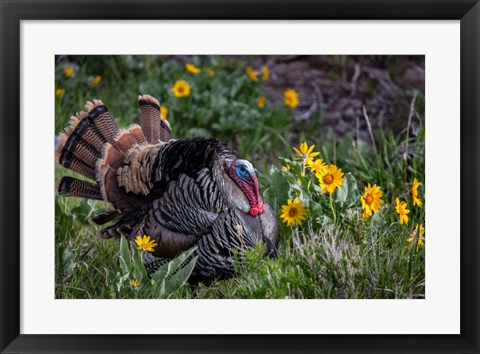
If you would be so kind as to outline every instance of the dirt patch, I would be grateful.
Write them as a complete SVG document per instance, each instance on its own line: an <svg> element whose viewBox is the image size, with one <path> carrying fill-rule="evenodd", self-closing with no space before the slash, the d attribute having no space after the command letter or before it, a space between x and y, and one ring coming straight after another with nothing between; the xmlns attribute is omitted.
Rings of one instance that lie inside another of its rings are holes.
<svg viewBox="0 0 480 354"><path fill-rule="evenodd" d="M325 126L330 127L340 136L355 129L362 139L368 139L367 126L363 110L364 106L373 128L391 129L397 132L406 127L412 99L417 94L416 104L417 118L423 120L425 80L425 63L424 56L261 56L253 58L247 57L241 58L249 63L258 71L262 65L267 65L270 71L270 79L262 88L268 99L282 105L283 91L290 86L299 92L300 104L295 110L295 120L300 121L319 118L317 112L321 111Z"/></svg>

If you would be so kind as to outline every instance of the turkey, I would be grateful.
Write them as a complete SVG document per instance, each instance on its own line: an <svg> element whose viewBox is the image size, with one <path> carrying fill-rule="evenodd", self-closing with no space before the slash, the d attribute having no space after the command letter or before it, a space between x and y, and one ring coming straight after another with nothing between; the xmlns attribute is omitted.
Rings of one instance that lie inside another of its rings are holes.
<svg viewBox="0 0 480 354"><path fill-rule="evenodd" d="M199 257L189 279L191 283L234 277L234 259L242 258L233 256L264 242L266 246L265 256L276 257L279 234L278 221L271 207L263 202L254 168L250 162L241 158L229 147L217 140L200 137L175 140L171 138L171 128L169 122L161 116L159 100L147 95L142 95L138 98L141 126L134 124L123 130L119 129L114 118L102 101L87 102L85 111L71 117L70 125L60 133L56 149L56 157L60 165L85 177L92 181L65 176L58 181L57 191L59 195L100 200L108 203L109 211L95 216L90 220L92 224L103 227L98 236L105 238L119 238L122 234L131 242L139 235L148 235L158 244L151 253L143 252L143 260L149 274L180 253L196 245L194 255Z"/></svg>

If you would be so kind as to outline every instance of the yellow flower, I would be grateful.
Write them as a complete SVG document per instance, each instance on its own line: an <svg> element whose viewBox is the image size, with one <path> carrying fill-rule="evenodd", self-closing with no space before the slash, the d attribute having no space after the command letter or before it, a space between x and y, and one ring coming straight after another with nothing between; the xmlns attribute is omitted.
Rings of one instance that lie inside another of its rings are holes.
<svg viewBox="0 0 480 354"><path fill-rule="evenodd" d="M257 104L259 108L263 108L265 106L266 102L266 97L264 96L260 96L257 101Z"/></svg>
<svg viewBox="0 0 480 354"><path fill-rule="evenodd" d="M317 152L312 152L315 147L315 145L311 145L309 148L306 142L304 142L300 144L300 149L293 147L293 149L300 157L303 161L306 166L310 165L313 161L314 157L319 155L321 153Z"/></svg>
<svg viewBox="0 0 480 354"><path fill-rule="evenodd" d="M214 76L216 73L217 72L213 69L209 69L207 72L208 75L210 76Z"/></svg>
<svg viewBox="0 0 480 354"><path fill-rule="evenodd" d="M328 168L328 167L325 162L321 159L316 159L314 162L312 158L312 160L308 160L307 165L311 170L312 172L317 173L317 172L319 173L323 170Z"/></svg>
<svg viewBox="0 0 480 354"><path fill-rule="evenodd" d="M416 224L416 227L410 236L407 240L411 247L412 246L418 231L419 236L418 237L416 249L416 252L418 252L419 247L423 245L424 237L424 229L423 225Z"/></svg>
<svg viewBox="0 0 480 354"><path fill-rule="evenodd" d="M167 118L169 110L168 111L168 107L164 106L161 106L160 111L161 116L162 120L165 120Z"/></svg>
<svg viewBox="0 0 480 354"><path fill-rule="evenodd" d="M319 180L322 191L331 194L335 191L335 189L343 184L345 180L343 177L344 173L338 168L333 164L329 166L322 169L315 174Z"/></svg>
<svg viewBox="0 0 480 354"><path fill-rule="evenodd" d="M257 81L259 80L257 74L252 68L253 67L249 66L246 69L246 73L252 81L258 82Z"/></svg>
<svg viewBox="0 0 480 354"><path fill-rule="evenodd" d="M102 78L100 75L97 75L91 79L91 84L94 86L96 86L101 82Z"/></svg>
<svg viewBox="0 0 480 354"><path fill-rule="evenodd" d="M301 224L305 220L307 215L307 211L301 202L300 203L297 196L292 202L289 198L287 205L282 205L281 209L282 214L279 216L282 218L282 222L286 223L289 227L297 224Z"/></svg>
<svg viewBox="0 0 480 354"><path fill-rule="evenodd" d="M185 64L185 67L188 72L194 75L196 75L200 73L202 69L198 68L192 64Z"/></svg>
<svg viewBox="0 0 480 354"><path fill-rule="evenodd" d="M373 212L377 212L381 209L381 205L384 201L380 198L384 195L383 194L380 189L380 187L375 184L371 187L370 182L367 187L365 187L364 193L361 199L364 220L368 217L373 215Z"/></svg>
<svg viewBox="0 0 480 354"><path fill-rule="evenodd" d="M132 287L134 288L138 288L141 284L141 282L137 279L132 279L131 284Z"/></svg>
<svg viewBox="0 0 480 354"><path fill-rule="evenodd" d="M288 107L294 108L298 106L299 105L298 94L295 90L290 88L291 89L287 89L284 93L284 101L285 105L290 106Z"/></svg>
<svg viewBox="0 0 480 354"><path fill-rule="evenodd" d="M65 66L63 70L64 76L68 78L72 77L74 73L74 72L73 68L69 66Z"/></svg>
<svg viewBox="0 0 480 354"><path fill-rule="evenodd" d="M267 81L269 78L269 74L270 76L269 70L267 66L262 66L262 79L263 81Z"/></svg>
<svg viewBox="0 0 480 354"><path fill-rule="evenodd" d="M55 90L55 96L58 98L64 97L63 96L65 92L65 89L61 88L59 88Z"/></svg>
<svg viewBox="0 0 480 354"><path fill-rule="evenodd" d="M291 167L291 166L287 164L288 165L282 166L282 171L290 171Z"/></svg>
<svg viewBox="0 0 480 354"><path fill-rule="evenodd" d="M417 180L417 178L414 178L414 180L412 188L412 194L413 202L414 206L422 206L422 201L419 199L418 194L418 189L421 185L422 183Z"/></svg>
<svg viewBox="0 0 480 354"><path fill-rule="evenodd" d="M175 96L179 98L189 96L191 91L191 87L190 87L189 83L183 80L178 80L174 85L172 88L172 90Z"/></svg>
<svg viewBox="0 0 480 354"><path fill-rule="evenodd" d="M404 224L402 223L408 224L408 218L407 214L411 213L410 212L407 208L407 206L406 202L400 202L398 196L396 199L396 206L395 208L396 212L399 216L399 220L400 224Z"/></svg>
<svg viewBox="0 0 480 354"><path fill-rule="evenodd" d="M144 235L142 239L142 236L138 235L135 241L137 245L139 250L141 250L149 252L153 252L155 247L158 245L154 240L150 240L150 236L148 236Z"/></svg>

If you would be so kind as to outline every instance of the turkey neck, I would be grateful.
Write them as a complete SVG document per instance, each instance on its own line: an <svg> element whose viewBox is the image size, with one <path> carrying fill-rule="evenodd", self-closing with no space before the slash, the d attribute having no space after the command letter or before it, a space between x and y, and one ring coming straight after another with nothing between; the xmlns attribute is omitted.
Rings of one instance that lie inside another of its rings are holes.
<svg viewBox="0 0 480 354"><path fill-rule="evenodd" d="M251 207L248 198L242 190L237 184L231 177L229 173L227 172L230 165L234 163L234 160L228 161L223 161L218 161L215 163L223 165L215 167L212 171L217 187L231 206L240 210L245 213L249 213Z"/></svg>

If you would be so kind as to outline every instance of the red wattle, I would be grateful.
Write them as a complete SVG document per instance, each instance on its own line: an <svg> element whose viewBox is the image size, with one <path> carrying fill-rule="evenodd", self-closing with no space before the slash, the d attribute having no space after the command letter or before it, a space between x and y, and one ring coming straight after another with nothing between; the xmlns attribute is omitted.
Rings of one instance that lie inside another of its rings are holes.
<svg viewBox="0 0 480 354"><path fill-rule="evenodd" d="M263 203L260 203L250 209L250 215L254 216L254 217L258 215L263 213L264 212L264 208Z"/></svg>

